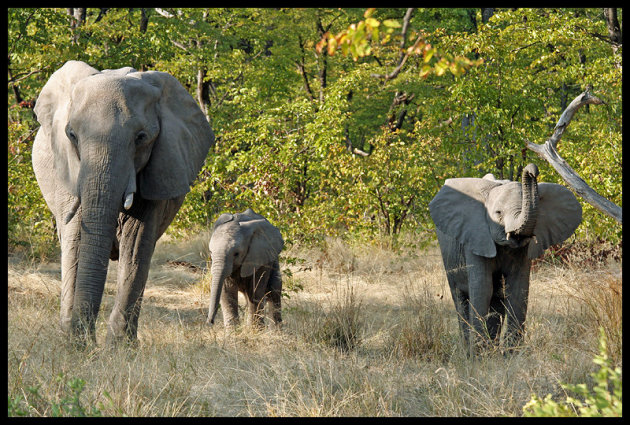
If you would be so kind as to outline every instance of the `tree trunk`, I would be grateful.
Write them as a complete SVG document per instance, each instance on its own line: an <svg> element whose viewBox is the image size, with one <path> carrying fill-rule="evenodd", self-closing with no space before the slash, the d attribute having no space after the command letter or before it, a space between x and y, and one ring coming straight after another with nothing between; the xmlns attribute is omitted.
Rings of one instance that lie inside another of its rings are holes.
<svg viewBox="0 0 630 425"><path fill-rule="evenodd" d="M320 86L319 99L321 105L324 101L324 92L327 85L327 49L322 49L322 64L320 68L319 74ZM317 25L318 32L321 39L327 31L329 28L324 28L320 18L318 16Z"/></svg>
<svg viewBox="0 0 630 425"><path fill-rule="evenodd" d="M71 29L73 30L72 43L74 44L78 44L79 34L77 28L83 24L86 18L86 8L68 8L67 11L68 15L72 16L71 23Z"/></svg>
<svg viewBox="0 0 630 425"><path fill-rule="evenodd" d="M609 35L612 45L613 53L617 53L618 49L622 46L622 33L619 22L617 16L617 8L604 8L604 14L607 25Z"/></svg>
<svg viewBox="0 0 630 425"><path fill-rule="evenodd" d="M482 16L482 22L486 24L494 13L495 8L481 8Z"/></svg>

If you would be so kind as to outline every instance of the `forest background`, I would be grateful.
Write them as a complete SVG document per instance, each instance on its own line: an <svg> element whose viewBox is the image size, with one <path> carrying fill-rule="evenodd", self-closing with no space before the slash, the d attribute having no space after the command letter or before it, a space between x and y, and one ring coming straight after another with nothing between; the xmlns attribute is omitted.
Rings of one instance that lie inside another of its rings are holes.
<svg viewBox="0 0 630 425"><path fill-rule="evenodd" d="M207 116L216 135L216 146L211 150L199 178L166 234L178 239L208 229L221 212L241 211L249 206L278 226L289 243L313 244L331 235L361 242L407 240L419 245L435 239L427 205L448 177L480 177L489 172L502 179L518 180L523 167L533 161L540 169L539 181L565 184L551 166L526 147L526 140L541 144L550 137L558 118L574 97L589 87L606 105L584 107L575 115L558 151L593 189L619 206L622 202L622 118L621 13L616 34L608 16L601 8L559 9L229 9L58 9L8 9L8 251L35 259L55 259L59 252L54 222L34 178L31 162L32 142L39 126L32 110L39 92L51 74L69 60L81 60L98 69L128 67L172 73L189 91ZM579 198L584 208L583 222L570 241L621 243L621 225Z"/></svg>

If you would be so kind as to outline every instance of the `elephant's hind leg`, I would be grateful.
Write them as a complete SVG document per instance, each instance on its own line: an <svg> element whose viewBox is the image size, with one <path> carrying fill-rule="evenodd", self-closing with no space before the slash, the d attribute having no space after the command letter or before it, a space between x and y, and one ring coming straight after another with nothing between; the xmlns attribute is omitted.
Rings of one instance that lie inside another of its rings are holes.
<svg viewBox="0 0 630 425"><path fill-rule="evenodd" d="M248 309L248 325L255 327L262 328L264 325L264 310L268 295L267 291L271 270L267 266L257 269L253 275L246 279L251 279L249 285L247 293Z"/></svg>

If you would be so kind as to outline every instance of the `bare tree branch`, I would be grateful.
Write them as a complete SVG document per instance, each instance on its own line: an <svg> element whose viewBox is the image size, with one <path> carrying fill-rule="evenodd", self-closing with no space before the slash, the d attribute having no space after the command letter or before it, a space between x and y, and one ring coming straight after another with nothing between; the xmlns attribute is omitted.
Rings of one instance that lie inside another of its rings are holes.
<svg viewBox="0 0 630 425"><path fill-rule="evenodd" d="M622 208L600 195L589 186L567 163L557 152L557 147L563 134L573 117L575 113L581 106L589 104L599 105L605 103L590 93L590 88L587 88L583 93L579 95L573 100L562 114L555 127L552 136L542 145L527 141L526 140L527 148L533 151L552 165L554 168L571 188L590 204L602 212L612 217L622 225Z"/></svg>
<svg viewBox="0 0 630 425"><path fill-rule="evenodd" d="M403 19L403 24L401 33L400 54L397 67L389 74L376 74L374 73L370 76L377 78L382 78L386 81L393 79L399 74L410 55L410 53L423 38L420 34L412 46L412 48L405 51L404 47L406 39L407 32L409 27L409 23L414 10L413 8L408 8L405 15Z"/></svg>
<svg viewBox="0 0 630 425"><path fill-rule="evenodd" d="M172 18L176 16L163 9L159 8L154 8L155 11L162 16L168 18Z"/></svg>
<svg viewBox="0 0 630 425"><path fill-rule="evenodd" d="M301 36L298 34L298 40L301 53L301 61L295 61L299 71L303 78L305 90L310 100L314 101L313 93L309 83L305 68L304 62L304 58L305 54L303 41Z"/></svg>

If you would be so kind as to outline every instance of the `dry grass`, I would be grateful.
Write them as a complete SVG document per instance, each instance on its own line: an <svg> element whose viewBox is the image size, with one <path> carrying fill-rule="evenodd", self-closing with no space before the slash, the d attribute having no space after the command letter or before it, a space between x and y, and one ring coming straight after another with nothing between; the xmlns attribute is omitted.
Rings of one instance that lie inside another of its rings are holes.
<svg viewBox="0 0 630 425"><path fill-rule="evenodd" d="M106 322L113 301L115 272L108 277L101 316L97 324L97 346L84 353L69 347L58 330L59 264L8 265L8 394L27 415L52 416L54 406L68 400L72 392L69 383L74 377L86 381L78 399L86 412L95 407L104 415L156 416L519 416L531 393L562 395L558 382L588 383L600 325L606 330L613 360L621 365L621 264L613 262L592 271L569 267L542 266L533 273L525 343L515 354L505 357L495 352L473 360L467 359L460 344L455 313L437 248L394 256L387 248L347 245L339 240L329 240L324 250L292 248L286 255L305 259L290 278L304 287L283 300L283 330L256 330L242 327L227 335L221 324L209 329L205 324L208 302L203 253L205 234L183 243L160 242L153 261L139 325L139 345L135 348L111 348L104 345Z"/></svg>

